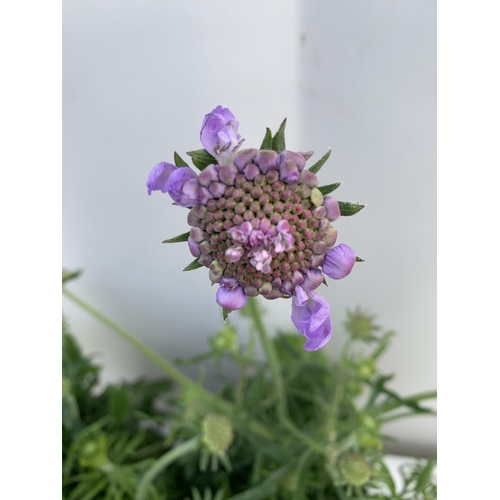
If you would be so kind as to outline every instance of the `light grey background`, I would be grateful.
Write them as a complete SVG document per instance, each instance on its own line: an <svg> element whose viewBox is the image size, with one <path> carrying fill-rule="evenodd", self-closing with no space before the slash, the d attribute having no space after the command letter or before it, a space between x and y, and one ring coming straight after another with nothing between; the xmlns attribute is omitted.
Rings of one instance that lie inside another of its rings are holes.
<svg viewBox="0 0 500 500"><path fill-rule="evenodd" d="M382 362L383 370L397 374L393 387L404 394L433 389L436 383L436 0L323 0L184 1L83 0L63 2L63 265L68 268L83 268L86 274L71 288L170 359L203 351L207 337L221 326L220 311L205 270L184 273L180 270L193 259L183 244L164 246L159 241L186 231L185 210L174 206L166 195L147 196L145 182L148 172L158 161L171 161L174 149L181 153L201 147L198 138L203 116L218 104L229 107L240 121L240 131L247 147L260 145L266 125L275 130L284 117L288 117L287 143L290 150L314 150L316 159L332 146L332 157L320 173L321 184L345 181L336 193L340 200L365 202L368 207L356 216L338 221L339 241L351 245L367 262L357 266L349 277L320 290L331 303L335 335L326 349L334 358L344 339L340 326L346 309L360 305L377 314L380 324L399 333ZM134 351L79 310L64 301L64 309L86 352L98 352L106 381L158 373ZM385 428L401 441L390 449L411 454L435 454L436 426L432 417L418 417ZM270 327L291 328L289 300L265 302Z"/></svg>

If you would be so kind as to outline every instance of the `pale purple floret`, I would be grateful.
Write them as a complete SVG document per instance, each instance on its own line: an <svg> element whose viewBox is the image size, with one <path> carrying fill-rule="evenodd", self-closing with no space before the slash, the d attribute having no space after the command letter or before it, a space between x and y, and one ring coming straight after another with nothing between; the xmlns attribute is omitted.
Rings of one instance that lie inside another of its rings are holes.
<svg viewBox="0 0 500 500"><path fill-rule="evenodd" d="M148 195L151 195L152 191L160 191L166 194L167 190L167 183L170 176L177 168L176 166L166 162L161 162L156 165L153 168L150 172L147 179L146 185L148 189Z"/></svg>
<svg viewBox="0 0 500 500"><path fill-rule="evenodd" d="M183 207L191 207L199 203L199 184L198 177L194 171L187 167L183 167L181 168L177 168L170 176L166 186L168 192L177 205Z"/></svg>
<svg viewBox="0 0 500 500"><path fill-rule="evenodd" d="M238 134L238 128L239 124L229 109L218 105L212 112L206 115L202 124L200 135L200 139L203 146L209 153L215 157L222 163L230 164L242 142L240 134Z"/></svg>
<svg viewBox="0 0 500 500"><path fill-rule="evenodd" d="M296 286L294 294L292 298L292 313L291 318L293 323L299 332L305 336L307 340L304 345L304 349L310 351L314 351L324 346L330 340L332 333L332 325L330 317L330 307L327 301L321 296L313 291L308 293L300 286Z"/></svg>
<svg viewBox="0 0 500 500"><path fill-rule="evenodd" d="M247 242L248 238L252 231L252 226L250 222L246 221L239 226L234 226L227 230L228 235L235 241L243 244Z"/></svg>
<svg viewBox="0 0 500 500"><path fill-rule="evenodd" d="M227 262L232 263L237 262L243 255L244 251L242 247L236 246L235 247L231 247L226 250L225 254L225 258Z"/></svg>
<svg viewBox="0 0 500 500"><path fill-rule="evenodd" d="M289 250L293 247L294 241L293 235L289 234L290 224L285 220L280 220L276 226L277 230L277 235L273 239L275 246L275 251L278 253Z"/></svg>
<svg viewBox="0 0 500 500"><path fill-rule="evenodd" d="M349 275L355 263L356 259L355 253L347 244L339 244L327 253L322 268L323 272L332 279L341 279Z"/></svg>
<svg viewBox="0 0 500 500"><path fill-rule="evenodd" d="M245 306L248 299L244 292L242 287L238 285L234 278L222 278L220 282L220 287L216 294L216 302L222 307L232 310L236 310Z"/></svg>
<svg viewBox="0 0 500 500"><path fill-rule="evenodd" d="M326 217L331 221L335 221L341 216L340 209L339 205L336 199L332 196L325 196L323 201L323 205L326 211Z"/></svg>
<svg viewBox="0 0 500 500"><path fill-rule="evenodd" d="M268 250L261 248L257 248L252 250L249 255L251 256L250 263L255 267L257 271L261 271L264 274L268 274L272 271L270 266L272 259L272 255Z"/></svg>

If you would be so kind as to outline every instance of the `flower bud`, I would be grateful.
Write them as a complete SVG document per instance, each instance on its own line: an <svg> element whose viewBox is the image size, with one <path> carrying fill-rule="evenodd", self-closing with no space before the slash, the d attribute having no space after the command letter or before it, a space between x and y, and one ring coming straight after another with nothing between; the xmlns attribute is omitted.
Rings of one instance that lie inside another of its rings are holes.
<svg viewBox="0 0 500 500"><path fill-rule="evenodd" d="M201 424L202 432L202 442L209 450L209 451L218 456L223 456L227 451L232 443L234 436L233 428L229 419L223 415L212 413L207 415L206 415Z"/></svg>
<svg viewBox="0 0 500 500"><path fill-rule="evenodd" d="M339 469L342 475L349 484L355 486L361 486L368 482L371 475L371 468L364 456L357 452L347 452L340 458L338 463Z"/></svg>

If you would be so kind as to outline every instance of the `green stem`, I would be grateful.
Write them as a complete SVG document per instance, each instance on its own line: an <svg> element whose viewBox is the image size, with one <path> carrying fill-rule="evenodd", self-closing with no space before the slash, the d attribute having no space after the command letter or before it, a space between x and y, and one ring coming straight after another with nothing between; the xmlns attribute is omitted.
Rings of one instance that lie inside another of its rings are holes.
<svg viewBox="0 0 500 500"><path fill-rule="evenodd" d="M322 452L322 448L313 440L308 436L302 432L294 425L289 416L283 379L279 362L274 345L270 338L264 325L256 297L249 297L247 307L251 318L258 334L270 368L276 391L278 400L277 410L279 419L283 425L299 439L312 448Z"/></svg>
<svg viewBox="0 0 500 500"><path fill-rule="evenodd" d="M147 495L148 488L157 476L167 467L177 459L194 451L197 449L200 442L200 437L197 436L172 449L156 460L153 464L147 471L138 485L134 500L143 500Z"/></svg>
<svg viewBox="0 0 500 500"><path fill-rule="evenodd" d="M107 326L125 340L132 345L147 358L161 369L166 374L185 388L197 390L203 390L171 364L159 355L153 350L133 335L108 318L68 290L63 287L63 294L91 315Z"/></svg>
<svg viewBox="0 0 500 500"><path fill-rule="evenodd" d="M215 407L224 412L228 412L232 411L232 407L230 403L206 390L202 387L187 377L174 366L137 338L132 334L98 311L71 292L63 288L63 294L69 299L79 306L92 316L107 326L113 331L133 346L166 374L180 384L183 388L192 390L209 400ZM266 439L272 441L276 440L275 436L257 421L251 421L249 424L250 429L255 433L260 435Z"/></svg>

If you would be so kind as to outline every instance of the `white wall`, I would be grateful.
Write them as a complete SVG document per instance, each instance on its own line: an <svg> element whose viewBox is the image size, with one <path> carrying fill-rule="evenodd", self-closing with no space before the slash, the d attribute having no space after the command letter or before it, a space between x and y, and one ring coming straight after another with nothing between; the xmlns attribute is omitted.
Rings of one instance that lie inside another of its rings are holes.
<svg viewBox="0 0 500 500"><path fill-rule="evenodd" d="M83 0L63 3L63 266L84 269L86 274L72 288L170 359L202 351L207 336L221 326L220 311L205 270L183 273L180 269L192 260L184 245L160 245L161 240L186 231L185 211L157 192L148 198L144 182L151 167L160 160L172 161L173 151L183 152L201 147L197 139L203 115L219 104L230 107L240 121L240 131L249 147L259 145L267 125L274 129L288 116L287 146L297 150L315 150L318 157L332 146L332 157L321 173L321 183L345 181L337 193L340 200L365 202L369 206L357 216L337 222L339 241L350 244L367 262L357 266L350 276L322 291L331 304L335 330L339 332L345 309L359 304L377 314L381 324L400 333L383 361L383 369L398 374L393 386L404 394L436 388L436 181L436 8L434 0L387 0L371 1L293 0L238 2L227 0L155 1ZM135 352L66 301L63 307L86 351L99 352L107 380L157 373ZM387 428L402 440L399 449L409 453L435 453L435 419L423 417ZM289 301L265 302L271 326L291 327ZM334 357L344 339L339 333L326 348Z"/></svg>

